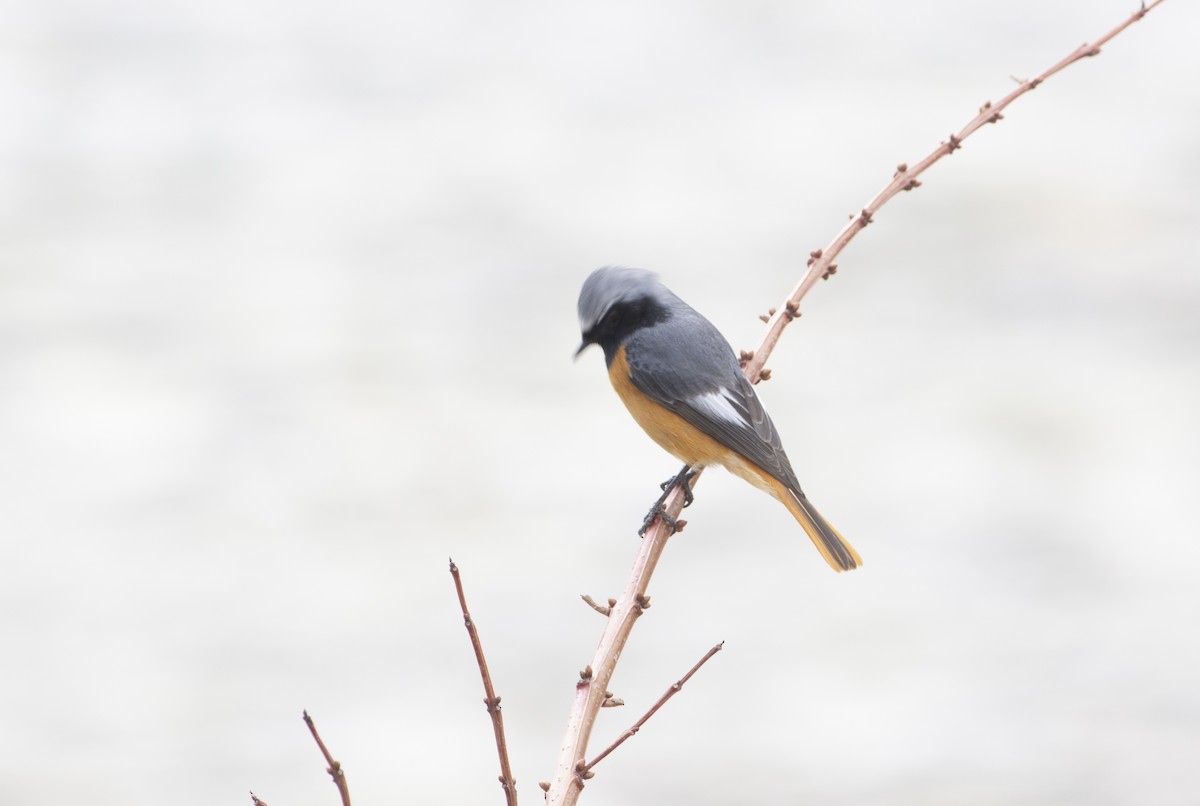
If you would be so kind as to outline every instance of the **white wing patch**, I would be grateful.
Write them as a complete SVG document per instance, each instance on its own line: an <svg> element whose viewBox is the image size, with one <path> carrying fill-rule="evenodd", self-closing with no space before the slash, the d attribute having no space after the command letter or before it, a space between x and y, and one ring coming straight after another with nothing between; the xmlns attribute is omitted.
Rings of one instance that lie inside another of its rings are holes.
<svg viewBox="0 0 1200 806"><path fill-rule="evenodd" d="M723 421L741 428L748 428L750 425L744 416L734 404L727 390L723 389L715 392L709 392L692 398L689 402L692 406L716 420Z"/></svg>

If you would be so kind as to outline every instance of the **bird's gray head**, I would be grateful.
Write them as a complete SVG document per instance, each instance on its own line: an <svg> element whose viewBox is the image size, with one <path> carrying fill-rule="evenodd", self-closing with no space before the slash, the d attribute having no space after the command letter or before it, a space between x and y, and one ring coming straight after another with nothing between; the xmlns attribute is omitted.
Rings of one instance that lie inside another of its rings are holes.
<svg viewBox="0 0 1200 806"><path fill-rule="evenodd" d="M576 353L577 357L589 344L600 344L609 362L622 341L634 331L669 318L678 298L659 282L657 274L642 269L607 266L595 270L584 282L578 301L578 312L583 340Z"/></svg>

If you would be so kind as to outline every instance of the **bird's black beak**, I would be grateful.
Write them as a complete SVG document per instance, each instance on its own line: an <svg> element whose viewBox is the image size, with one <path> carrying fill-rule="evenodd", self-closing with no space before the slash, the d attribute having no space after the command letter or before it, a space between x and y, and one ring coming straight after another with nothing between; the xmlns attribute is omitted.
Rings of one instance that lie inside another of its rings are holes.
<svg viewBox="0 0 1200 806"><path fill-rule="evenodd" d="M590 329L582 333L582 340L574 355L574 359L578 359L579 355L588 347L593 344L598 343L594 337L593 330Z"/></svg>

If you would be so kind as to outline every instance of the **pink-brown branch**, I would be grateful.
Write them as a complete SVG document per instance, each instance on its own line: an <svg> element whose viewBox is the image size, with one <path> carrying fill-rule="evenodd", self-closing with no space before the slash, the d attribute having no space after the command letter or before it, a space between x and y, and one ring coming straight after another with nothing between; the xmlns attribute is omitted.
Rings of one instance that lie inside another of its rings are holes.
<svg viewBox="0 0 1200 806"><path fill-rule="evenodd" d="M639 550L626 585L615 605L611 606L605 630L589 667L585 669L576 685L575 697L555 774L547 793L547 803L574 803L583 784L587 764L584 754L597 715L607 697L608 687L619 656L636 621L651 604L645 590L672 531L658 518L639 545ZM678 495L681 504L682 495L676 492L668 499L668 503Z"/></svg>
<svg viewBox="0 0 1200 806"><path fill-rule="evenodd" d="M351 806L348 782L340 763L334 759L321 738L310 715L304 710L303 719L327 763L327 770L337 787L343 806ZM259 801L255 797L256 804Z"/></svg>
<svg viewBox="0 0 1200 806"><path fill-rule="evenodd" d="M501 769L499 781L505 794L507 806L517 806L516 783L512 773L508 754L501 710L501 698L496 695L477 629L469 613L459 569L451 559L449 569L453 578L465 625L467 629L481 675L485 692L484 703L491 718Z"/></svg>
<svg viewBox="0 0 1200 806"><path fill-rule="evenodd" d="M679 692L682 688L701 667L718 652L722 650L724 645L723 641L708 650L704 656L681 678L671 685L661 697L652 705L650 709L608 747L597 755L593 760L587 763L582 773L586 775L600 762L626 741L636 735L641 728L669 699Z"/></svg>
<svg viewBox="0 0 1200 806"><path fill-rule="evenodd" d="M1036 88L1054 75L1076 62L1099 54L1104 45L1163 1L1155 0L1143 5L1128 18L1092 43L1083 44L1035 78L1023 81L1012 91L996 103L985 102L975 117L920 161L911 166L900 164L892 179L851 219L827 246L811 253L805 274L783 305L769 316L766 331L758 347L743 365L746 374L753 382L758 380L764 365L784 329L799 313L799 304L819 279L827 278L837 271L837 265L833 262L854 237L871 222L880 208L900 192L912 190L921 185L917 178L938 161L962 147L963 142L987 124L999 122L1003 117L1002 113L1013 101Z"/></svg>

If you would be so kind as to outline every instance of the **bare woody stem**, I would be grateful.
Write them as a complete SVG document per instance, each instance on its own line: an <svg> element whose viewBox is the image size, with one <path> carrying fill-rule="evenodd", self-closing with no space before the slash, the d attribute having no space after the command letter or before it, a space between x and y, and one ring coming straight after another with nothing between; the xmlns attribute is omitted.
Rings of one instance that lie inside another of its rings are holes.
<svg viewBox="0 0 1200 806"><path fill-rule="evenodd" d="M586 780L592 774L584 757L595 720L605 698L609 681L636 619L648 605L646 594L652 573L673 530L659 517L645 533L624 591L612 610L591 664L580 677L553 779L547 792L546 802L552 806L571 806L576 803ZM1164 1L1145 3L1128 18L1091 44L1083 44L1037 77L1024 81L997 103L985 103L975 117L918 163L899 166L891 181L861 209L825 248L811 252L805 274L781 307L767 317L767 328L756 350L743 356L743 370L753 383L764 377L763 367L787 324L798 316L800 303L818 280L836 273L835 259L852 239L871 222L880 208L898 194L921 186L917 178L936 162L960 148L965 140L985 125L1002 120L1002 111L1017 99L1073 63L1098 54L1102 46ZM684 496L677 487L662 504L665 511L674 519L682 512ZM690 482L694 488L699 475Z"/></svg>
<svg viewBox="0 0 1200 806"><path fill-rule="evenodd" d="M636 735L641 728L660 708L680 690L701 667L718 652L723 649L724 641L712 647L682 678L673 683L645 714L610 745L585 766L584 773L588 772L626 741Z"/></svg>
<svg viewBox="0 0 1200 806"><path fill-rule="evenodd" d="M767 329L758 347L743 365L745 374L756 383L767 358L777 342L785 326L799 315L799 304L818 279L827 279L838 270L834 260L857 234L873 221L874 216L883 205L900 192L912 190L921 185L917 178L942 158L961 148L964 141L985 125L999 122L1003 118L1002 111L1018 98L1034 89L1065 68L1081 60L1098 55L1104 45L1163 1L1155 0L1144 4L1128 18L1092 43L1083 44L1035 78L1021 81L1016 89L995 103L985 102L977 114L959 131L914 165L900 164L891 181L872 198L857 215L853 215L836 237L825 248L811 252L806 272L783 306L772 312L767 322Z"/></svg>
<svg viewBox="0 0 1200 806"><path fill-rule="evenodd" d="M637 619L651 605L646 590L655 567L665 547L671 532L660 518L652 525L641 542L628 580L622 593L610 610L606 626L591 664L581 672L556 770L547 793L547 804L575 804L586 777L590 777L584 755L596 717L606 698L609 684L621 652ZM668 506L678 497L677 506L681 508L683 495L676 490L664 505Z"/></svg>
<svg viewBox="0 0 1200 806"><path fill-rule="evenodd" d="M304 710L303 719L319 748L327 764L327 770L338 789L341 798L342 806L351 806L348 783L340 762L334 760L320 736L310 715ZM257 805L259 799L255 798Z"/></svg>
<svg viewBox="0 0 1200 806"><path fill-rule="evenodd" d="M461 576L458 568L454 562L450 559L449 569L453 578L465 625L469 635L481 675L485 692L484 703L491 718L501 768L500 783L505 794L507 806L517 806L516 783L512 773L508 754L501 710L501 699L496 695L477 630L468 610Z"/></svg>

